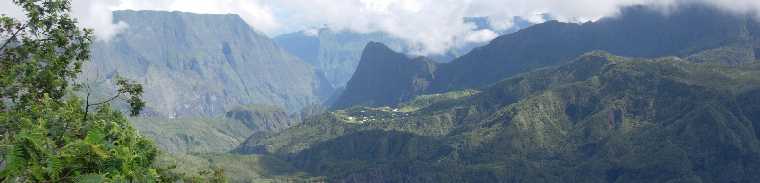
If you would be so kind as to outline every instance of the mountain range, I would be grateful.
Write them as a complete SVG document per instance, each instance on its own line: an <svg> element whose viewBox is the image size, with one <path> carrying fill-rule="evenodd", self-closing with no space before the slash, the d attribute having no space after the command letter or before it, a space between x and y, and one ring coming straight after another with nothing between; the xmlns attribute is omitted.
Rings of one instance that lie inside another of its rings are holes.
<svg viewBox="0 0 760 183"><path fill-rule="evenodd" d="M357 66L361 51L366 44L371 41L378 41L386 44L398 51L404 50L405 42L392 36L382 33L377 32L373 33L356 33L348 31L334 31L328 28L321 28L280 35L273 39L279 46L311 65L324 75L330 83L337 88L345 86L345 84L351 77Z"/></svg>
<svg viewBox="0 0 760 183"><path fill-rule="evenodd" d="M730 13L707 5L687 4L665 15L654 7L636 6L623 8L618 16L580 24L550 21L499 37L490 43L448 63L438 63L424 57L407 56L377 42L366 44L356 72L335 104L333 110L276 133L264 133L249 137L234 153L269 156L282 160L311 176L324 177L331 182L754 182L760 178L760 63L757 56L760 25L754 16Z"/></svg>
<svg viewBox="0 0 760 183"><path fill-rule="evenodd" d="M364 46L371 42L382 43L397 52L407 53L413 51L409 47L407 42L392 35L380 32L360 33L347 30L343 30L337 31L330 28L316 28L277 36L273 38L276 43L284 49L308 63L323 73L335 88L340 88L345 86L357 68L363 51ZM499 31L490 24L487 17L466 17L463 22L474 25L474 31L485 30L491 30L501 34L509 34L530 26L535 24L520 17L513 18L513 26L508 29ZM477 47L485 45L483 43L467 43L443 53L427 55L432 60L438 62L449 62L465 53L466 53Z"/></svg>
<svg viewBox="0 0 760 183"><path fill-rule="evenodd" d="M533 26L514 33L498 37L485 46L477 48L465 55L449 63L435 63L435 72L424 69L415 72L433 76L428 78L410 77L382 82L366 83L373 78L382 78L409 72L390 68L379 70L371 67L361 68L363 62L379 62L363 56L356 71L369 71L366 73L357 72L344 91L337 99L333 107L344 108L356 105L383 106L396 104L400 101L407 101L418 95L437 93L461 89L485 87L502 79L535 69L565 63L583 53L595 50L604 50L621 56L654 58L663 56L698 57L700 53L724 58L719 61L735 65L756 61L760 45L757 41L760 36L760 25L752 15L738 15L700 4L686 4L666 15L656 8L641 6L624 7L618 16L580 24L551 21ZM382 91L386 88L392 88L401 80L409 85L406 90L394 90L381 97L375 96L373 92ZM378 54L385 53L386 49L371 45L365 48L364 54ZM400 57L388 57L399 59L395 61L382 60L391 63L409 63L410 58ZM373 64L363 64L368 67Z"/></svg>
<svg viewBox="0 0 760 183"><path fill-rule="evenodd" d="M149 115L129 119L142 134L152 138L166 153L160 158L178 166L178 172L191 172L217 167L223 168L233 182L614 182L756 182L760 178L760 23L754 15L730 13L722 9L698 3L684 3L666 14L656 7L644 6L623 7L618 15L584 23L545 22L499 36L488 44L473 46L471 50L447 63L430 57L407 55L401 41L380 33L362 34L321 29L316 32L304 31L269 39L246 24L237 15L206 15L176 12L140 11L116 11L113 18L129 23L129 28L109 42L97 42L93 49L93 62L85 67L86 78L106 78L101 80L87 80L93 89L110 90L112 80L120 75L145 84ZM481 18L465 19L484 29L490 26ZM324 103L332 103L331 109L325 109Z"/></svg>
<svg viewBox="0 0 760 183"><path fill-rule="evenodd" d="M325 176L336 182L752 182L760 177L760 128L759 108L760 94L760 67L756 64L739 67L699 64L676 57L641 59L618 57L605 52L591 52L560 66L542 69L504 80L478 91L460 91L419 97L396 108L353 107L312 118L299 125L262 138L250 138L235 151L245 154L272 154L313 175Z"/></svg>

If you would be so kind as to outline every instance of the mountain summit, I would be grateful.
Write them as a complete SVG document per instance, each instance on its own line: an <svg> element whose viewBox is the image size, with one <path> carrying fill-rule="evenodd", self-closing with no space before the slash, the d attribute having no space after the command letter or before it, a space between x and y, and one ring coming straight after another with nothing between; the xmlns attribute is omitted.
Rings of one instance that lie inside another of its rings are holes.
<svg viewBox="0 0 760 183"><path fill-rule="evenodd" d="M356 72L348 83L344 93L351 93L357 95L345 95L335 102L334 106L340 108L345 107L349 107L354 104L360 103L364 105L388 105L400 102L426 90L430 85L429 81L433 79L436 66L434 62L424 57L410 58L403 54L397 53L381 43L371 42L367 44L364 50Z"/></svg>

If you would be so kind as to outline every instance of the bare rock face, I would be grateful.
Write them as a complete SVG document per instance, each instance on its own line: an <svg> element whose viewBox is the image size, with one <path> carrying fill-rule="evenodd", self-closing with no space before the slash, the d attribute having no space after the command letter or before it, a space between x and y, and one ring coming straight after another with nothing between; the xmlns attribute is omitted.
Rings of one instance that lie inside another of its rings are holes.
<svg viewBox="0 0 760 183"><path fill-rule="evenodd" d="M328 81L336 88L345 87L348 82L356 70L361 58L364 47L371 42L376 42L384 44L393 50L401 53L416 52L407 42L390 34L379 32L375 32L361 33L348 30L335 30L328 28L322 28L320 29L311 29L280 35L272 38L278 45L290 53L313 66L325 75ZM501 35L515 32L534 24L521 17L515 17L513 20L513 27L505 30L497 30L494 26L490 24L487 17L466 17L461 21L475 26L475 30L489 30ZM437 62L449 62L477 47L484 46L487 42L466 42L441 53L431 53L425 56ZM544 17L550 20L551 17Z"/></svg>
<svg viewBox="0 0 760 183"><path fill-rule="evenodd" d="M384 33L357 33L346 31L336 31L326 28L315 30L303 31L281 35L273 38L278 45L290 53L316 68L325 75L326 79L335 87L344 87L351 78L359 63L364 46L370 42L381 42L387 45L396 51L401 51L405 49L405 43L401 40Z"/></svg>
<svg viewBox="0 0 760 183"><path fill-rule="evenodd" d="M175 12L145 11L115 11L114 21L123 21L129 25L126 30L107 42L97 42L93 47L93 59L85 68L85 77L104 79L97 82L103 84L107 88L114 77L119 76L135 80L143 84L145 88L144 98L147 102L147 112L159 116L169 117L184 116L210 116L222 114L233 107L255 103L280 106L291 112L298 111L304 106L320 102L330 94L332 89L327 81L309 65L290 55L277 46L273 41L252 28L236 15L210 15Z"/></svg>
<svg viewBox="0 0 760 183"><path fill-rule="evenodd" d="M366 47L356 72L348 84L344 92L350 95L343 95L335 102L334 107L339 108L349 107L353 105L381 106L386 105L396 104L409 99L428 89L430 82L434 77L434 73L436 68L435 62L423 57L411 58L403 54L397 53L381 43L371 42Z"/></svg>

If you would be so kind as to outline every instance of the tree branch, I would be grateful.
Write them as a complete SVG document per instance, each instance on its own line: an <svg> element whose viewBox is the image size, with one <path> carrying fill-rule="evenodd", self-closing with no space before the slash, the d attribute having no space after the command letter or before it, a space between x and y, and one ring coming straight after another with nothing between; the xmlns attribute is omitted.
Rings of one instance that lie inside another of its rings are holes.
<svg viewBox="0 0 760 183"><path fill-rule="evenodd" d="M91 94L89 90L89 86L88 88L85 104L85 108L84 113L83 122L86 122L88 117L89 109L89 99Z"/></svg>
<svg viewBox="0 0 760 183"><path fill-rule="evenodd" d="M121 96L121 93L118 93L118 94L104 101L96 103L90 104L89 104L85 107L93 106L102 105L110 102L116 99Z"/></svg>
<svg viewBox="0 0 760 183"><path fill-rule="evenodd" d="M0 47L0 53L5 50L6 47L11 41L12 40L17 37L18 33L19 33L26 28L28 24L25 24L23 25L11 35L11 37L3 43L2 47Z"/></svg>
<svg viewBox="0 0 760 183"><path fill-rule="evenodd" d="M88 90L86 98L84 114L83 121L87 121L89 113L89 108L92 106L96 106L105 104L111 102L116 99L122 95L121 93L118 93L114 96L104 101L96 103L90 104L89 101L90 96L90 92Z"/></svg>

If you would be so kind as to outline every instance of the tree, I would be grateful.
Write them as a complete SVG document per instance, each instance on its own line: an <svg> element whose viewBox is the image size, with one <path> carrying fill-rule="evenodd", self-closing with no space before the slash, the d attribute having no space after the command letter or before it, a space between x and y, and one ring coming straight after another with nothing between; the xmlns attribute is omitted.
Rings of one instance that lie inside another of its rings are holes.
<svg viewBox="0 0 760 183"><path fill-rule="evenodd" d="M130 114L136 116L145 104L140 98L142 87L138 84L124 80L118 80L119 90L114 98L100 102L84 102L74 94L81 87L73 82L80 72L82 64L89 59L89 50L92 39L92 30L79 28L69 12L70 4L69 0L14 0L26 13L26 19L22 21L4 15L0 16L0 96L0 152L4 156L0 162L0 181L7 182L163 182L172 181L178 179L165 173L166 169L154 167L154 162L159 152L153 143L139 135L120 112L111 108L109 102L122 96L127 96L131 107ZM90 114L90 107L95 107L95 112Z"/></svg>

